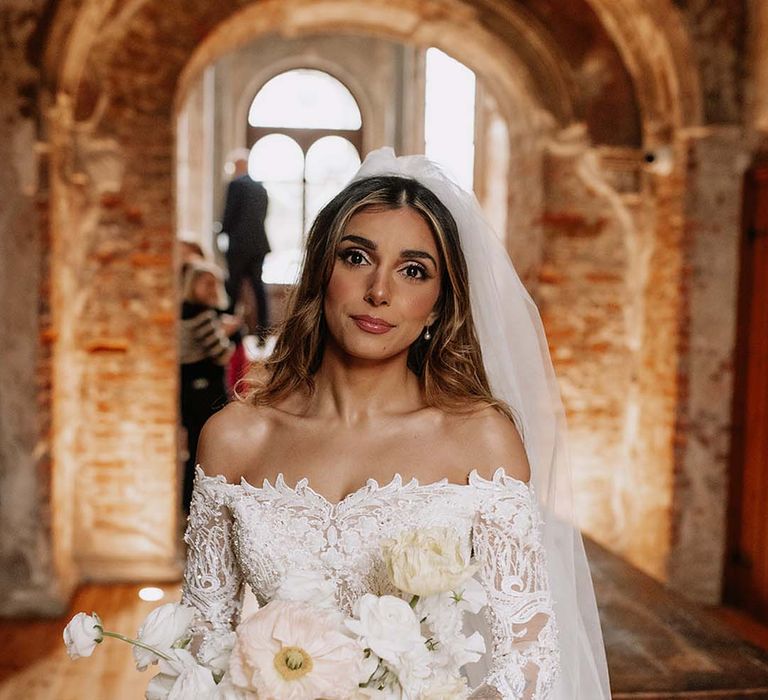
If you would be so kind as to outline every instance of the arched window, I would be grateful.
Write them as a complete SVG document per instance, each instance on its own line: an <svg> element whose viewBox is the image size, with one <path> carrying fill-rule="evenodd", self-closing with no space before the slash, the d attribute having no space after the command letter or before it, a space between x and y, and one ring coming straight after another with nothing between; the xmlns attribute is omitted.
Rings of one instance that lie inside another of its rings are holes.
<svg viewBox="0 0 768 700"><path fill-rule="evenodd" d="M336 78L325 72L313 69L294 69L277 75L268 81L258 92L251 105L248 117L249 125L256 131L267 129L271 131L278 129L325 130L333 132L343 131L345 136L357 139L362 123L359 107L347 87Z"/></svg>
<svg viewBox="0 0 768 700"><path fill-rule="evenodd" d="M362 121L359 107L351 92L336 78L325 72L313 69L293 69L273 77L258 91L251 104L248 117L249 175L263 183L268 192L269 202L266 229L273 252L265 262L263 280L269 283L290 283L295 281L300 263L303 239L318 210L339 191L359 167L362 144Z"/></svg>

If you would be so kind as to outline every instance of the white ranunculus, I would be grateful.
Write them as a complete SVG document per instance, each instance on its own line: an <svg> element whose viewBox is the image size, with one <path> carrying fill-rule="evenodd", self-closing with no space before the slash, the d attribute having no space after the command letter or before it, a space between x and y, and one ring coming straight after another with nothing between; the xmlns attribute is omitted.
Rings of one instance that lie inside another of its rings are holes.
<svg viewBox="0 0 768 700"><path fill-rule="evenodd" d="M176 643L185 638L195 613L194 608L178 603L168 603L152 610L138 631L137 637L139 641L155 648L164 653L169 654ZM133 654L137 669L142 672L150 665L157 662L159 658L155 653L137 646L133 646Z"/></svg>
<svg viewBox="0 0 768 700"><path fill-rule="evenodd" d="M316 571L303 570L288 573L282 580L276 591L274 598L284 600L303 602L322 608L331 609L336 607L335 593L336 585L321 573Z"/></svg>
<svg viewBox="0 0 768 700"><path fill-rule="evenodd" d="M69 656L73 659L90 656L96 645L103 640L103 628L100 618L95 612L91 615L87 615L83 612L79 612L72 618L63 631L63 637Z"/></svg>
<svg viewBox="0 0 768 700"><path fill-rule="evenodd" d="M362 644L383 659L393 664L397 663L401 655L418 646L423 646L425 639L421 636L420 623L410 605L400 598L388 595L378 597L372 594L365 594L355 603L355 619L345 621L347 627L360 638Z"/></svg>
<svg viewBox="0 0 768 700"><path fill-rule="evenodd" d="M469 563L469 557L464 554L461 539L456 531L447 527L431 527L405 532L395 539L385 542L383 546L383 555L390 579L398 589L415 595L426 596L456 589L477 570L477 566Z"/></svg>

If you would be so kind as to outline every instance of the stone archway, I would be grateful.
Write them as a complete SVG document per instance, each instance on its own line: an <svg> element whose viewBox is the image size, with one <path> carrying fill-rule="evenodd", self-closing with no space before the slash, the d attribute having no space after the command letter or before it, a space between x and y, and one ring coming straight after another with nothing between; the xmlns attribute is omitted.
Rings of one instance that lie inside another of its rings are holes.
<svg viewBox="0 0 768 700"><path fill-rule="evenodd" d="M56 572L65 589L81 575L98 578L175 575L176 364L172 189L173 115L191 77L226 50L266 32L293 34L346 29L442 47L474 70L493 77L499 105L522 132L537 136L553 123L563 128L574 122L595 120L574 76L573 59L563 53L530 10L502 2L465 3L458 0L437 0L431 3L336 0L277 2L188 3L182 11L151 0L127 3L63 3L51 30L49 117L53 303L56 333L53 364L54 402L53 534ZM615 117L635 149L648 139L693 125L699 117L695 86L678 57L685 54L685 36L670 22L653 29L660 54L650 79L644 47L619 20L645 25L656 18L674 16L670 3L658 1L650 10L598 0L589 3L608 31L595 21L593 29L615 39L618 50L605 38L605 61L616 67L617 81L634 100ZM656 457L673 441L674 397L660 395L653 382L677 385L676 330L666 308L644 315L642 322L647 328L665 328L654 351L655 364L641 382L663 417L659 425L640 428L660 437ZM680 228L660 231L656 255L666 256L658 280L671 285L681 273ZM659 556L654 572L663 574L670 524L666 519L638 551ZM660 184L658 209L680 207L681 186ZM651 512L667 510L672 487L667 483L660 498L650 501ZM682 84L692 94L682 98ZM627 68L615 63L620 54Z"/></svg>

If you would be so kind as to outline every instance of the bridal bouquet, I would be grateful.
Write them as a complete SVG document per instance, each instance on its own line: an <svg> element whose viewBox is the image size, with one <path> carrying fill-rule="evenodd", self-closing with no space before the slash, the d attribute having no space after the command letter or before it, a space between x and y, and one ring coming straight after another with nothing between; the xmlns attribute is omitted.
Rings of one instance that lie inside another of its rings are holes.
<svg viewBox="0 0 768 700"><path fill-rule="evenodd" d="M166 604L152 611L139 630L137 640L104 630L98 614L77 613L64 630L64 639L71 658L89 656L106 635L132 642L137 669L143 670L158 662L160 672L149 682L145 700L370 700L465 700L470 692L461 671L463 666L478 660L485 651L484 638L477 632L467 637L463 632L464 612L478 613L486 603L485 591L473 577L477 566L465 560L458 535L449 528L434 527L409 532L384 544L382 554L390 580L403 596L365 594L356 601L351 617L341 612L335 604L335 584L314 571L296 571L285 576L269 602L244 620L231 632L209 633L197 650L192 649L191 625L196 611L182 604Z"/></svg>

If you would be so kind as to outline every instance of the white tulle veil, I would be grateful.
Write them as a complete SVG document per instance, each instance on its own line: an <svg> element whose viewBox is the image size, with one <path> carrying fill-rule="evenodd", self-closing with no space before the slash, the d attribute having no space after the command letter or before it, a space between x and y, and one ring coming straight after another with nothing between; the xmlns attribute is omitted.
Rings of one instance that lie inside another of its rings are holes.
<svg viewBox="0 0 768 700"><path fill-rule="evenodd" d="M475 197L458 186L435 164L424 156L396 157L391 147L371 151L352 180L381 175L397 175L415 179L433 192L450 211L458 226L462 248L468 268L472 315L492 393L509 404L515 414L531 467L531 482L538 499L543 518L543 538L560 641L561 671L554 695L559 700L601 700L610 698L608 675L603 641L589 568L573 509L565 414L538 309L520 280L506 250L487 222Z"/></svg>

